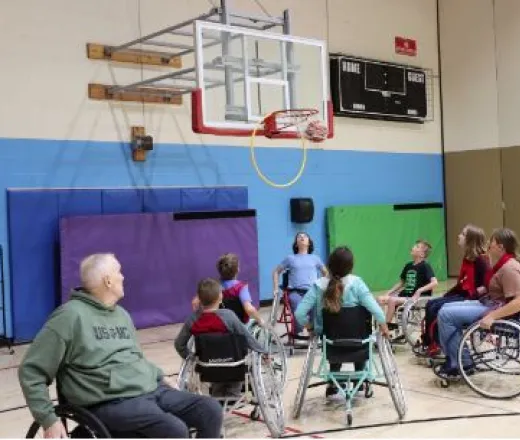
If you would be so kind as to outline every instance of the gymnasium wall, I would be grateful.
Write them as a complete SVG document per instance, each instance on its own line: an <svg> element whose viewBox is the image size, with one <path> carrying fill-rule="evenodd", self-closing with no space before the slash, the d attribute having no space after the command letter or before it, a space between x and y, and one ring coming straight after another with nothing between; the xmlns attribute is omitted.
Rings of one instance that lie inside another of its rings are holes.
<svg viewBox="0 0 520 440"><path fill-rule="evenodd" d="M493 6L493 0L440 0L439 14L442 72L442 87L445 152L461 151L491 148L498 146L499 128L497 113L497 92Z"/></svg>
<svg viewBox="0 0 520 440"><path fill-rule="evenodd" d="M92 101L87 98L87 83L125 83L156 75L157 71L88 60L85 47L87 42L118 44L206 12L211 6L211 0L88 0L19 0L3 4L0 19L0 57L4 66L0 83L0 229L0 244L8 248L5 188L112 187L177 185L187 186L248 185L250 207L258 210L259 257L261 298L268 298L271 290L271 270L289 252L293 236L301 228L290 223L288 206L290 197L314 197L316 213L313 223L300 227L314 236L319 254L326 256L325 208L333 205L443 202L438 85L435 81L433 121L422 125L343 118L335 120L335 138L310 151L306 170L301 180L291 188L280 190L265 185L256 175L249 161L248 140L197 135L192 133L189 97L182 106L126 104ZM263 0L259 3L272 15L280 14L285 7L291 9L294 35L328 40L330 51L413 64L437 71L436 0L327 0ZM301 155L294 144L263 140L257 153L260 166L274 181L288 181L297 171ZM134 163L130 158L128 142L131 125L143 125L154 138L155 148L145 163ZM395 55L394 36L410 37L418 40L418 56L414 58ZM232 0L232 8L257 14L264 13L253 0ZM7 260L6 285L9 293L9 265Z"/></svg>
<svg viewBox="0 0 520 440"><path fill-rule="evenodd" d="M520 233L520 203L517 199L517 189L520 182L517 171L520 164L520 128L517 115L520 98L520 87L518 80L520 73L520 28L517 21L520 16L520 2L513 0L440 0L440 27L445 146L446 176L447 234L450 273L456 273L461 255L456 244L456 237L461 227L469 221L482 226L489 234L495 227L508 226Z"/></svg>
<svg viewBox="0 0 520 440"><path fill-rule="evenodd" d="M511 147L520 145L520 128L518 122L518 111L520 99L520 85L518 81L520 74L520 27L518 22L520 15L520 3L513 0L496 0L494 4L495 29L497 74L497 82L499 133L499 146L504 147Z"/></svg>

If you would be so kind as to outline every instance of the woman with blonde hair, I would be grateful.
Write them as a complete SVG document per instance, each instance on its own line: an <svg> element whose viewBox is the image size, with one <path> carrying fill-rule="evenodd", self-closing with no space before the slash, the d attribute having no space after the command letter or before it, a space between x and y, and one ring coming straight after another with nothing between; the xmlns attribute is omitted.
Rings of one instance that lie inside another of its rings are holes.
<svg viewBox="0 0 520 440"><path fill-rule="evenodd" d="M484 231L480 228L471 224L467 224L462 230L458 236L458 245L463 249L464 254L457 282L444 296L432 299L426 304L426 310L421 339L413 349L415 354L422 356L434 357L440 353L440 349L438 340L437 317L439 311L444 304L460 301L475 299L486 291L485 284L486 274L489 268L489 264L485 249L486 243L486 239Z"/></svg>

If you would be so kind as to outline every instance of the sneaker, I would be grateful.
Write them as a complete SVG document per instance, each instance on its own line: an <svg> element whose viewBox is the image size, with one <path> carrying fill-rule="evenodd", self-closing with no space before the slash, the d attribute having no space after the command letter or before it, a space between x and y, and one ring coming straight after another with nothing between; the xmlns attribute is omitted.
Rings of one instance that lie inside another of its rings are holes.
<svg viewBox="0 0 520 440"><path fill-rule="evenodd" d="M327 385L326 390L325 397L328 398L338 393L338 392L337 388L333 385Z"/></svg>
<svg viewBox="0 0 520 440"><path fill-rule="evenodd" d="M470 376L476 373L476 368L475 364L472 363L465 366L463 366L464 371L467 376Z"/></svg>
<svg viewBox="0 0 520 440"><path fill-rule="evenodd" d="M451 380L460 378L460 373L458 369L459 368L455 368L449 367L447 363L443 363L445 364L441 364L434 367L434 373L442 379Z"/></svg>
<svg viewBox="0 0 520 440"><path fill-rule="evenodd" d="M343 400L343 396L335 386L330 387L328 386L326 390L326 398L327 402L333 403L342 401Z"/></svg>
<svg viewBox="0 0 520 440"><path fill-rule="evenodd" d="M421 344L417 344L412 347L412 349L413 353L417 356L422 357L427 357L428 355L428 349Z"/></svg>

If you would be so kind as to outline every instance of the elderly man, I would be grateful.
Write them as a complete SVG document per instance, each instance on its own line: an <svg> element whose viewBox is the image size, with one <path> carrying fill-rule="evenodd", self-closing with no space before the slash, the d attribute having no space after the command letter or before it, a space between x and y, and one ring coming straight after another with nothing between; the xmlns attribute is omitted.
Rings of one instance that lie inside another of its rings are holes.
<svg viewBox="0 0 520 440"><path fill-rule="evenodd" d="M70 300L55 311L32 343L19 369L19 378L26 401L33 416L44 428L46 438L66 437L66 433L60 420L56 417L47 387L56 378L66 402L87 408L103 422L109 431L125 437L187 438L189 427L195 428L199 438L219 438L222 421L222 408L215 399L173 389L162 381L163 375L161 370L145 359L138 343L135 328L128 313L116 303L124 296L122 268L113 254L95 254L84 259L80 267L82 288L73 291Z"/></svg>

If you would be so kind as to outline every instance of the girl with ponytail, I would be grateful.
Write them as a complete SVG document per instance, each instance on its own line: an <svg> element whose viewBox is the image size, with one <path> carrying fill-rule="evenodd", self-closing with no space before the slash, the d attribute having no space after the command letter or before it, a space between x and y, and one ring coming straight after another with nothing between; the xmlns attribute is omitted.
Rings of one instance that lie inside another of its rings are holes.
<svg viewBox="0 0 520 440"><path fill-rule="evenodd" d="M364 282L360 277L351 274L354 264L354 257L352 251L346 246L337 247L330 255L327 262L328 276L318 279L310 288L298 306L295 312L295 317L299 324L303 326L312 327L314 332L318 335L322 335L323 327L322 311L325 310L330 313L339 313L342 307L363 306L373 315L379 325L381 333L387 337L389 333L384 312ZM335 394L337 390L330 384L326 392L327 398ZM330 364L330 371L339 371L341 364ZM312 310L312 324L310 321L308 315Z"/></svg>

